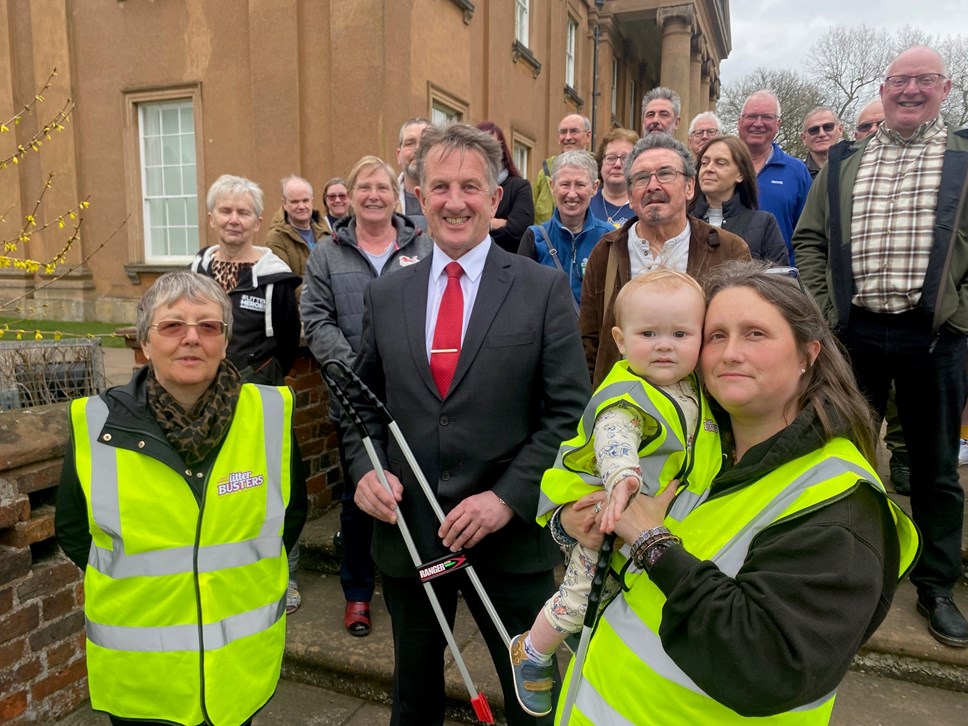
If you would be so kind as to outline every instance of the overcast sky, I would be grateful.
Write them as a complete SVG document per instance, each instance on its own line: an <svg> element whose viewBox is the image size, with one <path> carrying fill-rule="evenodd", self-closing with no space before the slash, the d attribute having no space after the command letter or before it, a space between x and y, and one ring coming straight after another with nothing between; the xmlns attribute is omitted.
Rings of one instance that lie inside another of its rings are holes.
<svg viewBox="0 0 968 726"><path fill-rule="evenodd" d="M814 40L827 29L835 25L854 26L863 24L892 31L906 25L917 27L928 33L942 35L963 34L966 30L965 0L937 0L919 5L906 0L880 0L876 2L853 2L849 0L809 0L805 3L788 0L729 0L733 50L721 66L722 81L727 83L742 77L760 66L800 70Z"/></svg>

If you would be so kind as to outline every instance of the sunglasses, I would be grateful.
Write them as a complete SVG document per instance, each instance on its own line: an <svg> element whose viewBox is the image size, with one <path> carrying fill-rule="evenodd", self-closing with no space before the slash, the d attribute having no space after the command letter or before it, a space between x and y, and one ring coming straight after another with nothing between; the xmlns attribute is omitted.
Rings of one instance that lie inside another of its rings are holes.
<svg viewBox="0 0 968 726"><path fill-rule="evenodd" d="M820 133L821 129L826 133L829 134L833 131L837 124L833 122L828 122L826 123L812 126L806 129L807 133L811 136L816 136Z"/></svg>
<svg viewBox="0 0 968 726"><path fill-rule="evenodd" d="M807 294L802 282L798 269L796 267L786 266L775 266L763 270L764 273L783 276L795 281L803 293Z"/></svg>
<svg viewBox="0 0 968 726"><path fill-rule="evenodd" d="M866 133L875 127L879 128L879 126L884 122L884 118L879 120L864 122L857 125L856 128L857 132Z"/></svg>
<svg viewBox="0 0 968 726"><path fill-rule="evenodd" d="M183 321L173 320L163 320L156 324L151 325L161 336L174 338L186 335L189 328L194 328L200 337L216 337L224 334L228 325L224 322L219 320L205 320L194 323L187 323Z"/></svg>

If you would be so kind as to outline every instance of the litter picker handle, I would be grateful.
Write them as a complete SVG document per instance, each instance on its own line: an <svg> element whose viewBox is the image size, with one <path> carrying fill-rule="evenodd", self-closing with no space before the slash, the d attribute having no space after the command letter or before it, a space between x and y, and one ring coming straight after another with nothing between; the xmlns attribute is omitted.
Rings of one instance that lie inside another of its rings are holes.
<svg viewBox="0 0 968 726"><path fill-rule="evenodd" d="M341 382L333 372L335 370L345 375L348 370L344 363L335 359L329 359L322 364L321 373L330 391L362 438L368 437L368 432L364 423L358 412L343 388Z"/></svg>
<svg viewBox="0 0 968 726"><path fill-rule="evenodd" d="M589 628L593 628L597 618L604 592L604 588L609 569L611 557L617 535L613 532L605 535L600 548L594 576L593 578L583 625Z"/></svg>

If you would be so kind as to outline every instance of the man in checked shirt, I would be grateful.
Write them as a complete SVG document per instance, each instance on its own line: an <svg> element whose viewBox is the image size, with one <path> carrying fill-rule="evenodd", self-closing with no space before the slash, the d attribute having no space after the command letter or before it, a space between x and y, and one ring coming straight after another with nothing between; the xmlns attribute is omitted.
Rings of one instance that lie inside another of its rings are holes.
<svg viewBox="0 0 968 726"><path fill-rule="evenodd" d="M942 58L929 47L913 47L899 54L888 67L880 88L885 120L876 133L864 140L842 143L831 149L827 165L816 178L792 241L803 282L816 297L849 354L858 383L881 420L891 379L895 380L897 408L910 455L912 515L923 535L924 549L911 578L918 591L917 611L927 618L929 631L938 641L953 647L968 647L968 624L950 596L962 573L961 550L964 496L957 472L960 418L968 390L968 197L965 186L968 167L968 131L947 128L939 110L952 88Z"/></svg>

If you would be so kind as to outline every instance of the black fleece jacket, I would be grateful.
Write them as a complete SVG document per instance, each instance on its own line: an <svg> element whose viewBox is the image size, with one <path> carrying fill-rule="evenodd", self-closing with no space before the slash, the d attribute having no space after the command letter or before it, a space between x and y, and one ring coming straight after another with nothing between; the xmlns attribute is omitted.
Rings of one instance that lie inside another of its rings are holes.
<svg viewBox="0 0 968 726"><path fill-rule="evenodd" d="M659 633L665 651L707 694L745 716L771 716L814 701L836 689L856 653L886 617L898 581L899 543L885 496L860 479L849 495L793 520L767 528L753 540L746 561L734 579L726 576L712 562L699 560L687 552L688 544L668 550L654 565L650 577L667 597ZM749 450L735 468L724 468L714 481L710 498L724 496L740 487L753 486L766 473L823 445L824 436L813 411L804 411L789 427Z"/></svg>

